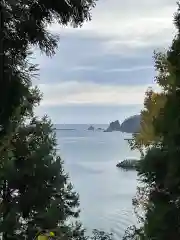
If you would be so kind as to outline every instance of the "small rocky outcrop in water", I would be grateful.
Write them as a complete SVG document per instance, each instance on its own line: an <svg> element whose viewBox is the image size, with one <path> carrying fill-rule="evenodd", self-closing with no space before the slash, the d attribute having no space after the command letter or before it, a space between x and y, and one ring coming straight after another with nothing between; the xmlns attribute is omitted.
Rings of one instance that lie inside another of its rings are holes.
<svg viewBox="0 0 180 240"><path fill-rule="evenodd" d="M123 161L118 163L116 166L117 167L125 169L136 169L138 164L139 160L135 159L127 159Z"/></svg>
<svg viewBox="0 0 180 240"><path fill-rule="evenodd" d="M98 129L97 127L97 131L103 131L104 129L99 127Z"/></svg>
<svg viewBox="0 0 180 240"><path fill-rule="evenodd" d="M111 132L116 131L120 131L120 124L118 120L115 121L110 123L109 127L104 131L106 132Z"/></svg>
<svg viewBox="0 0 180 240"><path fill-rule="evenodd" d="M94 131L96 129L92 126L91 126L87 129L90 131Z"/></svg>

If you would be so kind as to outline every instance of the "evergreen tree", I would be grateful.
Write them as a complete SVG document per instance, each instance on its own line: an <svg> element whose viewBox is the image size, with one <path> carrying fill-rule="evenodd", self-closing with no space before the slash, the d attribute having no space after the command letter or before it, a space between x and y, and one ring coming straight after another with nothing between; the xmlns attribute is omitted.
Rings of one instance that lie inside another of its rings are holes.
<svg viewBox="0 0 180 240"><path fill-rule="evenodd" d="M38 231L43 230L53 230L60 239L85 240L111 240L113 235L98 230L94 230L91 236L87 236L84 228L78 219L79 215L79 201L78 194L74 191L67 175L64 170L62 161L56 152L56 146L57 148L55 133L51 122L45 117L40 120L32 118L28 124L21 124L12 140L11 147L11 156L5 156L6 161L1 165L0 172L1 192L4 194L1 197L1 206L0 230L3 234L3 239L7 240L18 239L24 240L26 239L30 240L34 238Z"/></svg>
<svg viewBox="0 0 180 240"><path fill-rule="evenodd" d="M31 46L38 46L42 52L49 56L53 55L57 46L58 37L52 34L47 30L47 26L52 24L54 20L62 26L70 23L74 27L80 26L86 20L90 20L90 14L91 8L95 6L95 1L91 0L64 1L51 1L41 0L37 1L21 0L14 1L6 0L1 0L0 5L0 83L0 158L0 180L1 198L0 213L1 217L0 224L0 230L3 234L3 239L9 239L18 237L25 238L31 238L38 228L60 227L67 229L63 224L68 217L78 217L78 195L74 193L66 175L63 171L63 166L61 160L55 153L55 141L51 127L45 119L39 122L36 120L31 120L29 126L23 124L27 117L32 117L34 105L39 103L41 97L37 88L32 88L32 78L36 72L38 66L30 64L28 58L30 54L29 50ZM74 231L78 229L74 226Z"/></svg>
<svg viewBox="0 0 180 240"><path fill-rule="evenodd" d="M180 49L180 5L178 2L178 9L174 18L174 22L177 29L177 33L170 48L167 52L167 72L161 64L157 64L156 67L160 74L157 78L158 82L165 90L166 100L164 105L160 110L157 116L153 120L154 135L160 137L160 140L154 144L152 146L147 152L139 167L139 175L143 184L148 188L148 198L146 203L145 216L141 234L137 235L140 239L148 239L167 240L171 239L175 240L180 239L180 191L180 164L179 160L180 152L180 88L180 63L179 59ZM164 75L161 74L164 70Z"/></svg>
<svg viewBox="0 0 180 240"><path fill-rule="evenodd" d="M42 52L49 56L53 55L57 46L58 37L51 34L46 28L55 21L62 25L70 24L74 27L80 26L86 20L91 20L90 11L95 5L95 0L59 1L52 1L40 0L36 1L22 0L13 1L7 0L0 1L0 40L0 62L0 87L1 91L0 96L0 187L1 194L0 211L0 232L3 233L3 239L32 239L39 229L53 229L61 239L75 239L84 240L88 238L81 224L77 221L68 224L68 220L79 217L79 202L77 193L73 191L73 187L63 169L63 164L60 158L56 153L56 142L53 130L49 121L45 118L39 121L33 117L33 107L38 104L41 97L37 88L32 88L32 78L36 72L38 66L30 64L28 58L31 54L29 51L31 46L38 46ZM107 239L109 235L102 232L95 231L92 237ZM27 119L31 118L29 124L24 124Z"/></svg>
<svg viewBox="0 0 180 240"><path fill-rule="evenodd" d="M72 185L69 181L68 177L63 168L63 163L56 152L57 145L54 130L47 118L40 120L33 118L33 105L31 105L25 116L16 124L16 133L12 135L11 140L1 155L0 180L1 203L0 204L0 230L3 234L3 240L17 239L32 239L40 229L53 229L58 237L62 239L85 240L90 237L85 235L85 231L79 222L74 222L73 218L78 220L79 212L79 201L77 193L73 189ZM40 96L38 89L30 89L32 102L35 106L39 102ZM97 237L97 233L105 240L109 235L101 232L95 231L92 237ZM23 102L22 107L26 108L30 105Z"/></svg>
<svg viewBox="0 0 180 240"><path fill-rule="evenodd" d="M50 122L45 117L42 120L32 119L28 125L22 124L19 126L17 134L13 137L11 145L12 149L10 156L5 156L6 161L3 162L0 170L1 190L3 194L1 201L1 212L0 231L4 233L4 239L11 239L17 236L23 239L32 239L36 234L38 229L50 229L65 228L65 222L69 217L73 217L77 218L79 214L79 204L78 195L73 191L73 187L69 181L68 177L63 168L63 164L59 156L56 155L56 139Z"/></svg>
<svg viewBox="0 0 180 240"><path fill-rule="evenodd" d="M21 108L23 102L27 102L30 94L29 89L29 84L26 83L26 78L28 77L28 73L24 71L24 60L29 56L27 52L31 46L38 46L41 51L50 57L54 54L57 47L58 38L56 35L52 35L46 28L56 21L61 26L65 26L69 24L74 27L81 26L84 21L91 19L90 11L95 5L95 0L75 0L77 1L71 0L52 1L44 0L18 0L14 1L8 0L2 0L0 3L0 74L0 134L0 152L6 147L10 140L12 133L16 131L16 127L15 120L12 124L12 118L17 120L18 122L24 115L25 108Z"/></svg>

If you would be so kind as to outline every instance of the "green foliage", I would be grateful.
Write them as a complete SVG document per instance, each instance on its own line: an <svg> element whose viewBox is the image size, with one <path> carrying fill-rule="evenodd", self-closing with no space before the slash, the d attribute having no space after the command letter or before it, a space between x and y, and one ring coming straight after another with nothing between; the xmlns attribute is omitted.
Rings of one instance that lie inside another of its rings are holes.
<svg viewBox="0 0 180 240"><path fill-rule="evenodd" d="M0 43L0 90L1 88L0 97L0 153L8 145L13 133L16 133L17 122L21 120L27 113L31 109L26 109L23 105L28 105L32 107L33 104L31 96L31 74L36 66L31 64L26 60L29 55L28 52L31 46L36 46L44 53L49 56L53 55L57 46L58 40L58 36L49 32L47 27L56 22L62 26L65 26L69 24L75 27L81 26L83 22L91 19L91 10L95 5L96 0L83 0L69 1L63 0L59 1L39 0L26 0L28 1L20 0L13 1L7 0L2 0L0 3L0 15L1 19L0 34L1 39L3 39Z"/></svg>
<svg viewBox="0 0 180 240"><path fill-rule="evenodd" d="M84 21L92 19L90 13L95 4L96 0L72 0L68 1L64 0L60 1L34 0L29 1L19 0L16 1L4 0L0 2L1 16L0 36L3 41L0 41L0 69L1 75L0 80L0 158L0 230L4 240L17 239L33 239L39 230L49 229L53 229L59 239L72 239L85 240L91 237L85 236L85 231L81 224L76 220L79 215L79 200L78 195L73 189L68 177L63 168L63 162L56 152L56 140L51 123L46 117L40 120L34 118L33 108L39 103L41 96L38 89L32 86L32 78L37 76L38 66L30 63L30 58L32 54L30 50L32 46L37 47L48 56L52 56L57 48L58 36L49 32L47 27L56 22L62 26L71 25L75 27L81 26ZM108 235L103 232L94 231L92 238L109 240Z"/></svg>
<svg viewBox="0 0 180 240"><path fill-rule="evenodd" d="M126 169L134 169L134 171L137 167L139 162L139 160L135 159L127 159L123 161L118 163L116 166L119 167Z"/></svg>
<svg viewBox="0 0 180 240"><path fill-rule="evenodd" d="M57 235L62 237L67 236L69 232L78 232L79 235L70 235L72 239L83 238L83 229L80 225L76 224L69 226L66 221L70 218L77 218L79 214L79 202L77 193L74 190L63 168L63 163L58 155L56 155L56 140L50 122L45 118L40 121L34 118L33 109L39 103L41 96L38 89L32 86L32 78L37 76L38 66L30 63L31 54L30 49L33 46L37 47L48 56L52 56L57 48L58 36L54 35L49 32L47 27L54 22L64 26L69 24L75 27L81 26L83 22L91 19L90 11L95 5L95 0L60 1L34 0L29 1L19 0L16 1L4 0L0 2L1 16L0 37L4 40L0 42L0 112L0 201L0 232L3 233L3 239L32 239L39 229L49 228L53 228L57 231ZM27 120L31 123L25 124Z"/></svg>
<svg viewBox="0 0 180 240"><path fill-rule="evenodd" d="M38 228L39 229L55 229L64 225L66 220L70 217L75 218L79 217L79 212L78 208L79 204L78 195L74 192L71 184L68 179L68 177L63 168L63 163L58 155L56 155L56 141L54 132L53 132L51 123L45 118L40 121L34 118L30 122L28 125L23 125L19 126L17 134L13 137L11 145L12 147L11 156L4 156L4 161L0 170L1 191L4 194L1 198L1 206L6 208L2 208L0 226L1 232L7 231L8 235L16 235L20 234L21 238L32 239Z"/></svg>
<svg viewBox="0 0 180 240"><path fill-rule="evenodd" d="M123 240L139 240L144 238L140 238L143 236L143 232L142 228L137 228L137 227L133 225L134 226L131 226L128 228L127 229L125 232L124 237L123 235Z"/></svg>
<svg viewBox="0 0 180 240"><path fill-rule="evenodd" d="M167 240L171 239L175 240L180 239L180 229L179 225L180 205L179 198L180 200L180 164L179 160L180 150L180 130L179 126L180 114L180 93L179 89L180 85L180 62L179 58L180 50L180 4L178 4L178 9L174 18L174 22L177 29L177 34L174 39L171 46L165 55L161 54L155 55L155 66L158 73L156 79L157 82L163 89L162 95L164 99L160 108L156 111L157 104L151 100L150 102L146 102L146 111L142 114L147 113L147 109L153 109L148 113L153 112L154 117L152 122L153 136L148 147L139 167L139 171L138 174L142 184L147 188L148 197L145 200L145 215L141 230L141 234L137 233L137 237L140 239L148 239ZM149 114L147 118L143 118L144 124L148 124Z"/></svg>
<svg viewBox="0 0 180 240"><path fill-rule="evenodd" d="M92 237L91 235L90 240L112 240L113 239L113 235L109 233L106 233L106 232L95 229L94 229L92 233Z"/></svg>

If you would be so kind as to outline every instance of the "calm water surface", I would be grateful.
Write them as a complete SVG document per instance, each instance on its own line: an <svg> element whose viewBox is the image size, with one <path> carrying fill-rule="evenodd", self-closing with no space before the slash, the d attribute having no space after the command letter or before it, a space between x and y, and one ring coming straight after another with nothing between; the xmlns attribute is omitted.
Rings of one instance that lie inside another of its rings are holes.
<svg viewBox="0 0 180 240"><path fill-rule="evenodd" d="M99 131L87 131L88 126L84 125L69 125L64 126L56 125L56 128L72 128L76 130L57 130L57 135L60 153L62 158L65 162L65 169L69 174L76 191L80 194L81 211L81 218L84 225L89 231L94 228L98 228L106 231L110 231L114 233L115 238L120 239L123 235L124 231L127 227L135 222L132 206L132 197L134 197L136 190L137 180L136 171L124 171L116 168L116 163L121 160L123 160L127 157L139 157L139 153L130 150L127 143L124 139L130 137L130 135L119 133L121 132L106 133ZM95 127L102 127L106 128L106 126L99 125Z"/></svg>

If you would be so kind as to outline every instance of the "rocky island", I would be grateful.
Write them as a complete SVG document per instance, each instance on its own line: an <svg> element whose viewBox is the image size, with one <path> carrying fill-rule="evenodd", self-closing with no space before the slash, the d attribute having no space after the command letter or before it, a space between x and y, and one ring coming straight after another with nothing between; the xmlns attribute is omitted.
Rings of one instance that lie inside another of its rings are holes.
<svg viewBox="0 0 180 240"><path fill-rule="evenodd" d="M90 131L104 131L104 129L100 127L96 129L95 127L91 125L87 130Z"/></svg>
<svg viewBox="0 0 180 240"><path fill-rule="evenodd" d="M110 123L109 127L104 131L106 132L111 132L116 131L120 131L120 124L118 120L115 121Z"/></svg>
<svg viewBox="0 0 180 240"><path fill-rule="evenodd" d="M103 131L105 129L101 128L97 128L97 131Z"/></svg>
<svg viewBox="0 0 180 240"><path fill-rule="evenodd" d="M135 159L127 159L123 161L118 163L116 166L117 167L125 169L129 170L127 169L136 169L138 164L139 160Z"/></svg>
<svg viewBox="0 0 180 240"><path fill-rule="evenodd" d="M94 131L96 129L92 126L91 126L87 129L90 131Z"/></svg>
<svg viewBox="0 0 180 240"><path fill-rule="evenodd" d="M120 124L118 120L115 121L110 123L109 127L104 131L106 132L110 132L117 131L129 133L138 133L138 132L140 128L140 115L136 115L132 116L124 120L122 124Z"/></svg>
<svg viewBox="0 0 180 240"><path fill-rule="evenodd" d="M131 133L138 133L140 129L140 124L141 118L140 120L140 115L135 115L133 116L132 116L124 120L120 127L120 131L122 132Z"/></svg>

